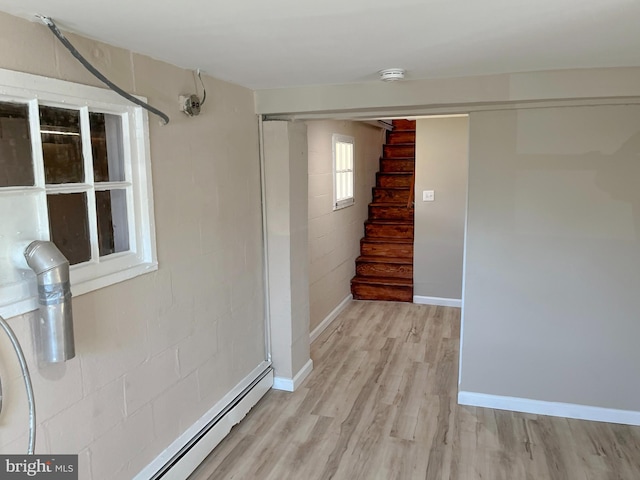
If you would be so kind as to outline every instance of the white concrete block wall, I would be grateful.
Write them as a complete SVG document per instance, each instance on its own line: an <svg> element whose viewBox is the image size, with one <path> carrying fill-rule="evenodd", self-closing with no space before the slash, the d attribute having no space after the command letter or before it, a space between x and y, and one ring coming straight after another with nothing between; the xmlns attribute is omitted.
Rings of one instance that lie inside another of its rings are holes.
<svg viewBox="0 0 640 480"><path fill-rule="evenodd" d="M350 280L355 274L355 260L359 255L359 241L364 235L364 222L368 215L368 204L371 200L371 189L374 185L385 136L382 130L367 124L348 121L307 121L309 159L308 192L309 239L310 327L312 331L350 292ZM334 133L355 137L355 205L333 212L332 137Z"/></svg>
<svg viewBox="0 0 640 480"><path fill-rule="evenodd" d="M292 382L310 361L309 332L308 239L307 214L307 185L308 169L306 124L298 122L268 121L263 124L266 204L268 245L270 313L272 332L271 337L275 383L280 388L283 382Z"/></svg>
<svg viewBox="0 0 640 480"><path fill-rule="evenodd" d="M38 409L37 453L80 453L80 476L83 480L130 479L264 360L262 245L257 123L252 91L205 76L207 102L200 117L190 119L177 110L177 95L194 89L193 73L117 48L70 35L70 39L103 72L127 91L148 97L150 103L170 114L171 124L162 127L156 117L150 115L150 141L159 270L73 299L77 357L61 366L37 369L31 343L31 314L9 319L24 347L32 372ZM100 85L57 42L44 26L0 13L0 67L93 85ZM0 453L25 453L27 445L27 403L18 366L8 340L0 334L0 373L4 387L4 408L0 418Z"/></svg>

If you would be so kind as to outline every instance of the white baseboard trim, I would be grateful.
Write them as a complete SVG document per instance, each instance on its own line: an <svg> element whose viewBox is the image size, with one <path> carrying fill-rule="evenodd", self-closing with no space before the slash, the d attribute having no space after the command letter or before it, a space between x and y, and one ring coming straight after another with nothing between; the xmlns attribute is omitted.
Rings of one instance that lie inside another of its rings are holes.
<svg viewBox="0 0 640 480"><path fill-rule="evenodd" d="M310 358L308 361L293 378L281 377L275 376L274 379L272 388L276 390L280 390L292 392L296 390L313 370L313 362Z"/></svg>
<svg viewBox="0 0 640 480"><path fill-rule="evenodd" d="M339 314L347 307L353 298L353 294L350 294L342 300L322 321L310 334L310 342L315 341Z"/></svg>
<svg viewBox="0 0 640 480"><path fill-rule="evenodd" d="M270 362L263 362L257 367L198 420L181 435L157 457L135 476L133 480L148 480L154 478L185 448L199 437L207 426L219 416L217 423L199 438L167 471L162 474L162 480L182 480L186 479L230 431L232 427L240 422L257 402L270 390L273 383L273 372L270 368ZM261 379L251 387L262 375ZM267 368L269 372L265 375Z"/></svg>
<svg viewBox="0 0 640 480"><path fill-rule="evenodd" d="M518 412L603 422L640 426L640 411L632 411L564 403L528 399L461 391L458 395L458 403L464 405L514 411Z"/></svg>
<svg viewBox="0 0 640 480"><path fill-rule="evenodd" d="M413 296L413 303L418 304L422 304L439 306L452 307L456 307L460 308L462 305L462 299L441 298L439 297L415 296Z"/></svg>

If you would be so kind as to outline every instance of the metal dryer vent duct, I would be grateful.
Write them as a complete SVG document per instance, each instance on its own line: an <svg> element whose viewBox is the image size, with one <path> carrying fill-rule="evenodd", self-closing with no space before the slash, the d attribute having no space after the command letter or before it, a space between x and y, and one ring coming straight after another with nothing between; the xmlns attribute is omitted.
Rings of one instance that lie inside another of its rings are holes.
<svg viewBox="0 0 640 480"><path fill-rule="evenodd" d="M44 241L34 241L25 248L24 255L27 265L37 274L39 312L37 324L34 332L36 341L36 348L39 361L46 363L60 363L75 357L75 351L73 329L71 293L69 279L69 262L52 242Z"/></svg>

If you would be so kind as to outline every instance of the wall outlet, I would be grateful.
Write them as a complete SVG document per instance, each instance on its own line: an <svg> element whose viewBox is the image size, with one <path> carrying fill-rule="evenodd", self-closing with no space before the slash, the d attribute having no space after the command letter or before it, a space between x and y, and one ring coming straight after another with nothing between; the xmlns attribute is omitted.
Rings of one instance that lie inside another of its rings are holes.
<svg viewBox="0 0 640 480"><path fill-rule="evenodd" d="M434 191L432 190L427 190L423 191L423 201L426 202L430 202L434 201Z"/></svg>

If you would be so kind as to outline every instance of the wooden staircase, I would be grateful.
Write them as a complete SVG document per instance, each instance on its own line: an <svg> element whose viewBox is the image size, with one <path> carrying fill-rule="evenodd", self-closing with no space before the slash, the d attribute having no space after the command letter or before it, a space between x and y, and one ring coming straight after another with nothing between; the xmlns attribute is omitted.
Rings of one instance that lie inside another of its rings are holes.
<svg viewBox="0 0 640 480"><path fill-rule="evenodd" d="M356 275L351 282L351 288L354 299L364 300L413 301L413 251L414 217L413 198L415 155L415 121L407 120L393 120L394 129L388 133L376 179L376 185L373 189L372 201L369 205L369 216L365 224L365 237L361 239L361 254L356 260Z"/></svg>

